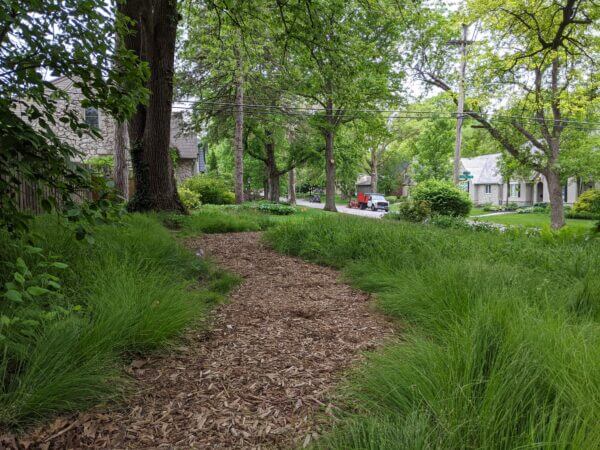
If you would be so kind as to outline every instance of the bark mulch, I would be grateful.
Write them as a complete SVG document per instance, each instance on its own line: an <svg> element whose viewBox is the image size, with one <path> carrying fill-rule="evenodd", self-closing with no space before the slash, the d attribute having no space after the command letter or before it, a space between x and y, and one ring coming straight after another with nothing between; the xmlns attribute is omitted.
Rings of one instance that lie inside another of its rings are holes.
<svg viewBox="0 0 600 450"><path fill-rule="evenodd" d="M210 332L190 332L183 345L171 354L146 361L133 361L130 371L140 389L128 399L127 404L115 410L85 413L71 418L61 418L23 438L20 443L23 447L62 448L100 447L111 448L190 448L285 448L306 446L318 436L333 409L333 389L345 370L360 358L363 351L372 349L393 334L393 325L369 308L369 295L353 289L339 281L339 272L269 250L260 241L260 233L236 233L205 236L188 241L189 247L201 254L208 254L222 266L241 276L244 281L230 294L230 301L217 309Z"/></svg>

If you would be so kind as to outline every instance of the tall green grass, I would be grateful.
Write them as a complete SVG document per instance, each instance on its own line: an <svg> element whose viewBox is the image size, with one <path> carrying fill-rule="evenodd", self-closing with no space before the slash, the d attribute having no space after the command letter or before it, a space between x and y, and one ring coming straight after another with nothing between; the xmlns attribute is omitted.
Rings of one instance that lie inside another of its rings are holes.
<svg viewBox="0 0 600 450"><path fill-rule="evenodd" d="M282 225L267 231L267 240L280 251L342 268L353 285L377 294L379 308L402 321L407 325L402 341L369 356L365 366L352 373L343 388L344 412L334 430L316 445L321 448L400 449L428 449L600 448L600 244L597 240L534 238L513 234L485 233L371 221L348 217L321 217Z"/></svg>
<svg viewBox="0 0 600 450"><path fill-rule="evenodd" d="M175 241L171 234L154 218L138 215L129 215L122 224L99 226L93 230L95 245L75 241L71 230L49 217L41 217L35 224L36 244L57 255L70 267L61 274L65 297L61 306L72 311L62 319L41 321L30 334L22 336L8 335L9 339L0 343L2 354L0 365L0 426L14 428L56 413L86 408L120 394L125 383L121 368L124 360L166 346L191 323L203 319L207 310L236 280L230 276L218 273L209 263L201 261ZM0 316L25 317L36 308L45 308L43 304L10 305L0 301ZM4 260L14 260L18 255L4 235L0 241ZM0 273L1 281L6 281L12 273L5 268Z"/></svg>

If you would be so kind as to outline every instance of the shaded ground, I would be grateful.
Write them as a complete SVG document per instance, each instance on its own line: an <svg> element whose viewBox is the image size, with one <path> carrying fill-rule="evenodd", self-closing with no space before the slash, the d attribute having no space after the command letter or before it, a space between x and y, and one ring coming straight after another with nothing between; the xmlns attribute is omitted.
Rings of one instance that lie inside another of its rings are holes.
<svg viewBox="0 0 600 450"><path fill-rule="evenodd" d="M205 236L188 242L192 250L212 255L218 263L243 277L243 283L232 293L230 302L218 309L211 333L190 333L184 345L175 354L149 361L134 361L130 371L142 389L132 396L125 407L116 410L86 413L73 418L61 418L22 440L20 444L56 448L106 447L227 448L284 448L306 445L319 433L321 425L332 408L331 391L344 371L366 350L374 347L392 334L392 325L369 308L368 295L357 291L340 282L336 271L273 252L262 245L257 232Z"/></svg>

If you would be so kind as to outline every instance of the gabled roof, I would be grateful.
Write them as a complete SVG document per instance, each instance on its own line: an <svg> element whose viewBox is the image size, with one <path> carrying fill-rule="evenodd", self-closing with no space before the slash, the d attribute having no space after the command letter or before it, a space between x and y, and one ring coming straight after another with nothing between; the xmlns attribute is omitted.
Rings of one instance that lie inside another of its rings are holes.
<svg viewBox="0 0 600 450"><path fill-rule="evenodd" d="M499 153L493 154L483 155L471 158L462 158L461 162L463 169L471 173L473 184L502 184L503 182L502 176L499 169L499 165L501 154Z"/></svg>

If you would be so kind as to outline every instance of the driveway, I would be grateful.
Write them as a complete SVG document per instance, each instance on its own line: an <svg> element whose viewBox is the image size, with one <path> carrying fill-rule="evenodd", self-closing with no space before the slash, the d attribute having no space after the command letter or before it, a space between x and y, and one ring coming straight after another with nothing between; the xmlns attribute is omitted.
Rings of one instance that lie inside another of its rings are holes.
<svg viewBox="0 0 600 450"><path fill-rule="evenodd" d="M353 208L349 208L346 206L340 205L336 205L337 210L341 213L360 216L364 217L375 218L380 218L387 213L383 211L378 211L362 210ZM313 203L306 200L301 199L297 199L297 205L300 206L318 209L324 209L324 203Z"/></svg>

